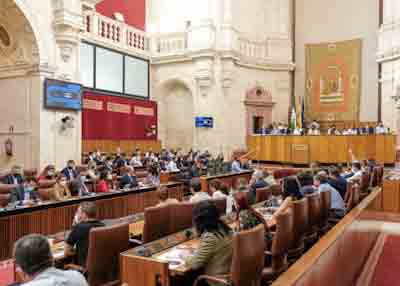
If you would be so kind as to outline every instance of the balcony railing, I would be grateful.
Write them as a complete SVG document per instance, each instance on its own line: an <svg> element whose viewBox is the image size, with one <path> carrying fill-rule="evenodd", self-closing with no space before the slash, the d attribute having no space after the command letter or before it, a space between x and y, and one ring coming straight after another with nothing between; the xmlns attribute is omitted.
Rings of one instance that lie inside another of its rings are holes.
<svg viewBox="0 0 400 286"><path fill-rule="evenodd" d="M197 27L193 27L184 32L150 34L137 29L124 23L115 20L101 15L93 11L88 11L84 16L84 39L116 48L131 53L148 58L153 58L158 61L170 60L198 52L208 51L217 47L223 47L224 52L229 52L245 60L246 62L259 64L275 62L291 63L291 41L289 37L280 35L273 37L261 39L257 38L241 33L230 26L226 26L222 36L217 39L215 36L215 28L212 22L207 22L207 25L202 24Z"/></svg>
<svg viewBox="0 0 400 286"><path fill-rule="evenodd" d="M119 47L117 48L127 49L144 56L149 56L150 48L150 40L146 33L124 23L122 23L94 12L89 12L84 17L84 21L85 39L106 43Z"/></svg>

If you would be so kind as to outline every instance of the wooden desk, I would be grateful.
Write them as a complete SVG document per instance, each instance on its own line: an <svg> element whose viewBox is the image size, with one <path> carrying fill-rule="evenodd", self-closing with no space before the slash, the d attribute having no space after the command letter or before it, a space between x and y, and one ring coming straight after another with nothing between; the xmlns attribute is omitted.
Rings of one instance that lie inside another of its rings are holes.
<svg viewBox="0 0 400 286"><path fill-rule="evenodd" d="M95 202L99 219L112 219L119 218L143 212L146 207L153 206L158 203L158 195L156 191L156 187L153 186L125 191L121 191L80 198L74 198L60 202L45 202L41 204L29 207L0 211L0 261L11 257L14 243L20 238L27 234L36 233L45 235L49 235L68 230L71 226L74 215L80 203L87 201ZM165 185L168 187L169 197L183 200L183 183L169 183Z"/></svg>
<svg viewBox="0 0 400 286"><path fill-rule="evenodd" d="M201 176L200 178L202 189L202 191L209 192L209 183L214 180L217 179L221 181L226 184L229 188L233 187L238 179L241 178L245 178L247 182L249 181L253 172L253 170L247 170L249 171L245 171L237 173L231 172L232 173L223 174L212 176Z"/></svg>
<svg viewBox="0 0 400 286"><path fill-rule="evenodd" d="M249 157L254 160L273 162L300 164L309 164L310 162L331 163L336 164L350 161L348 149L352 149L355 155L359 160L364 159L374 159L385 164L394 164L396 157L396 135L366 135L344 136L264 136L254 135L247 138L247 142L248 150L260 150Z"/></svg>
<svg viewBox="0 0 400 286"><path fill-rule="evenodd" d="M190 270L186 264L182 263L182 258L186 258L193 254L199 245L199 239L194 237L194 229L188 229L147 244L127 251L121 254L121 274L122 283L126 283L131 286L149 286L151 285L170 286L170 277L175 276L185 276ZM234 229L237 224L232 216L226 216L223 220L227 223ZM263 207L264 202L254 205L255 210ZM272 226L276 223L273 221L268 221L268 226ZM169 261L181 263L175 266L170 264ZM265 218L268 220L272 217L266 214Z"/></svg>

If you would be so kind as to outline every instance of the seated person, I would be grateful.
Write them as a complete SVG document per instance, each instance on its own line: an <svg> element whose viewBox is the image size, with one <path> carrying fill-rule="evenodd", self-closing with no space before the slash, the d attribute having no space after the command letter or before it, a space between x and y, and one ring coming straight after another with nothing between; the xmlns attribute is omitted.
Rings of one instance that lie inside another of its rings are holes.
<svg viewBox="0 0 400 286"><path fill-rule="evenodd" d="M231 171L234 172L239 173L237 172L242 172L243 170L241 166L241 164L238 158L236 157L234 157L234 159L231 165Z"/></svg>
<svg viewBox="0 0 400 286"><path fill-rule="evenodd" d="M22 184L23 180L23 170L21 166L16 165L12 167L10 174L5 177L3 181L4 184L14 185L18 185Z"/></svg>
<svg viewBox="0 0 400 286"><path fill-rule="evenodd" d="M32 204L33 201L37 201L39 199L38 195L36 191L37 187L37 181L35 177L31 176L32 177L26 177L28 178L22 180L22 183L18 185L15 189L13 189L10 195L10 199L11 203L20 202L20 204Z"/></svg>
<svg viewBox="0 0 400 286"><path fill-rule="evenodd" d="M257 170L253 173L252 178L252 180L250 186L249 195L248 200L249 198L249 203L252 204L255 202L256 198L256 190L262 188L268 187L269 186L264 179L263 173L261 170Z"/></svg>
<svg viewBox="0 0 400 286"><path fill-rule="evenodd" d="M246 179L244 178L238 178L234 187L232 191L233 195L239 192L243 192L248 190L248 184Z"/></svg>
<svg viewBox="0 0 400 286"><path fill-rule="evenodd" d="M97 164L93 161L91 161L88 165L88 169L86 173L86 176L91 180L95 181L99 179L99 177L97 173Z"/></svg>
<svg viewBox="0 0 400 286"><path fill-rule="evenodd" d="M113 172L114 168L113 160L112 157L108 156L110 157L107 157L105 161L104 168L111 173Z"/></svg>
<svg viewBox="0 0 400 286"><path fill-rule="evenodd" d="M262 170L263 174L263 178L266 183L270 186L277 185L277 183L273 175L274 174L272 174L265 169Z"/></svg>
<svg viewBox="0 0 400 286"><path fill-rule="evenodd" d="M56 183L53 188L49 190L49 196L50 200L57 201L62 201L71 198L71 193L69 189L67 179L65 175L61 173L60 173L57 178Z"/></svg>
<svg viewBox="0 0 400 286"><path fill-rule="evenodd" d="M222 183L219 179L214 179L216 180L212 180L209 184L209 188L211 195L212 193L213 198L216 198L220 197L224 194L220 191ZM214 196L215 193L215 197ZM223 197L225 197L224 195Z"/></svg>
<svg viewBox="0 0 400 286"><path fill-rule="evenodd" d="M150 185L159 186L160 184L160 174L159 167L158 163L154 163L149 167L148 172L149 173L145 180L146 184Z"/></svg>
<svg viewBox="0 0 400 286"><path fill-rule="evenodd" d="M112 177L111 173L105 170L103 170L100 174L100 179L96 187L96 193L106 193L110 191L109 188L109 181L110 183L112 181Z"/></svg>
<svg viewBox="0 0 400 286"><path fill-rule="evenodd" d="M344 199L347 191L347 181L341 176L340 175L339 169L336 167L332 167L330 168L329 169L329 174L328 183L339 192L343 199Z"/></svg>
<svg viewBox="0 0 400 286"><path fill-rule="evenodd" d="M387 133L387 129L384 126L382 122L379 122L376 127L375 129L375 133L378 135L386 134Z"/></svg>
<svg viewBox="0 0 400 286"><path fill-rule="evenodd" d="M328 191L331 193L331 209L341 210L344 211L345 209L345 204L343 199L340 194L336 189L329 185L328 180L328 176L325 171L320 171L314 178L314 185L318 188L319 192L323 192Z"/></svg>
<svg viewBox="0 0 400 286"><path fill-rule="evenodd" d="M255 227L262 223L264 223L264 220L261 215L254 210L250 205L245 193L239 193L235 195L235 206L237 215L238 225L238 230L247 230Z"/></svg>
<svg viewBox="0 0 400 286"><path fill-rule="evenodd" d="M137 167L142 167L143 165L141 159L140 153L136 152L132 154L132 157L130 161L130 166Z"/></svg>
<svg viewBox="0 0 400 286"><path fill-rule="evenodd" d="M309 129L307 134L310 135L320 135L320 133L319 129L318 129L313 125L312 124L310 129Z"/></svg>
<svg viewBox="0 0 400 286"><path fill-rule="evenodd" d="M76 271L71 270L65 271L55 268L52 252L47 237L37 234L30 234L19 239L15 244L14 257L16 265L19 267L24 286L53 286L57 285L70 286L88 286L88 285L83 275Z"/></svg>
<svg viewBox="0 0 400 286"><path fill-rule="evenodd" d="M301 128L295 128L293 131L293 135L298 136L304 135L304 130Z"/></svg>
<svg viewBox="0 0 400 286"><path fill-rule="evenodd" d="M168 190L169 189L165 186L162 187L161 186L158 192L159 202L157 205L157 207L161 206L165 206L167 205L179 203L179 202L177 199L173 198L169 198Z"/></svg>
<svg viewBox="0 0 400 286"><path fill-rule="evenodd" d="M211 200L212 199L208 193L202 191L202 187L201 184L200 179L196 178L193 178L191 181L190 186L192 194L193 194L189 201L192 203L197 203L201 201L207 200Z"/></svg>
<svg viewBox="0 0 400 286"><path fill-rule="evenodd" d="M362 174L361 166L360 162L355 161L355 162L352 163L352 167L350 172L343 176L348 182L352 182L361 180Z"/></svg>
<svg viewBox="0 0 400 286"><path fill-rule="evenodd" d="M241 161L241 169L244 170L251 170L251 163L248 158L243 158Z"/></svg>
<svg viewBox="0 0 400 286"><path fill-rule="evenodd" d="M282 185L283 194L283 198L291 197L293 201L294 200L300 200L304 197L303 195L300 191L300 184L298 180L295 176L289 176L291 177L287 177L283 178Z"/></svg>
<svg viewBox="0 0 400 286"><path fill-rule="evenodd" d="M67 167L62 170L61 173L63 173L67 179L67 181L71 181L76 179L78 178L78 174L75 168L75 164L74 160L69 160L67 163Z"/></svg>
<svg viewBox="0 0 400 286"><path fill-rule="evenodd" d="M134 169L132 166L126 166L126 167L122 169L122 176L120 180L119 187L121 189L130 188L134 188L138 186L138 184Z"/></svg>
<svg viewBox="0 0 400 286"><path fill-rule="evenodd" d="M215 204L209 201L203 201L195 206L193 212L193 220L195 229L200 241L200 245L193 256L186 260L186 265L193 270L204 270L204 275L224 275L229 274L232 261L233 248L232 247L232 238L233 234L231 229L220 218L219 212Z"/></svg>
<svg viewBox="0 0 400 286"><path fill-rule="evenodd" d="M317 189L314 185L314 179L312 173L307 171L299 174L297 177L301 187L300 190L303 196L309 194L311 194L317 191Z"/></svg>
<svg viewBox="0 0 400 286"><path fill-rule="evenodd" d="M96 206L94 202L85 202L80 205L75 215L73 224L72 229L68 237L65 242L65 255L68 256L74 255L76 252L77 260L77 264L85 269L89 245L89 238L90 230L95 227L101 227L106 226L102 222L96 219Z"/></svg>
<svg viewBox="0 0 400 286"><path fill-rule="evenodd" d="M175 162L174 159L170 158L169 156L167 160L166 171L169 172L177 172L181 171L177 168L177 166Z"/></svg>
<svg viewBox="0 0 400 286"><path fill-rule="evenodd" d="M39 183L40 181L44 181L55 180L56 178L56 173L55 166L53 165L47 165L41 174L39 175L38 179Z"/></svg>

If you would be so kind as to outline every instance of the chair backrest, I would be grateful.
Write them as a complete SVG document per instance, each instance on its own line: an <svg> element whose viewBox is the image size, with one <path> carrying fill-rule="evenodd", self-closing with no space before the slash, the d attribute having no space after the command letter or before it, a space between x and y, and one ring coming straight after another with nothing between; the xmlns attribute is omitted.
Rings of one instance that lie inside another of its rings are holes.
<svg viewBox="0 0 400 286"><path fill-rule="evenodd" d="M24 176L27 177L37 176L38 172L36 168L35 170L34 168L32 169L24 169Z"/></svg>
<svg viewBox="0 0 400 286"><path fill-rule="evenodd" d="M257 203L261 202L266 201L271 197L272 193L272 192L270 188L271 187L268 187L264 188L256 189L256 203Z"/></svg>
<svg viewBox="0 0 400 286"><path fill-rule="evenodd" d="M362 193L367 192L370 184L370 174L367 172L363 172L361 178L361 182L360 189Z"/></svg>
<svg viewBox="0 0 400 286"><path fill-rule="evenodd" d="M15 185L4 184L0 183L0 194L10 194L11 192L15 187Z"/></svg>
<svg viewBox="0 0 400 286"><path fill-rule="evenodd" d="M10 201L10 194L0 194L0 207L4 207L8 205Z"/></svg>
<svg viewBox="0 0 400 286"><path fill-rule="evenodd" d="M92 228L90 232L89 243L88 256L87 260L88 282L89 285L94 286L102 285L119 279L119 259L120 253L129 249L129 224L120 224L104 227Z"/></svg>
<svg viewBox="0 0 400 286"><path fill-rule="evenodd" d="M285 211L276 217L276 225L277 229L273 239L271 250L272 256L272 267L273 271L278 271L285 265L286 261L286 256L289 249L293 242L293 212L290 208Z"/></svg>
<svg viewBox="0 0 400 286"><path fill-rule="evenodd" d="M300 171L296 169L292 169L288 168L289 169L281 169L275 170L273 175L275 179L281 179L290 176L295 175Z"/></svg>
<svg viewBox="0 0 400 286"><path fill-rule="evenodd" d="M38 187L41 188L51 188L56 184L56 180L55 179L53 180L40 180L38 183Z"/></svg>
<svg viewBox="0 0 400 286"><path fill-rule="evenodd" d="M329 217L331 206L331 191L325 191L320 193L321 201L321 214L322 222L324 225L327 221Z"/></svg>
<svg viewBox="0 0 400 286"><path fill-rule="evenodd" d="M353 194L352 199L351 209L358 205L358 204L360 201L360 192L361 194L360 186L358 184L354 184L352 190Z"/></svg>
<svg viewBox="0 0 400 286"><path fill-rule="evenodd" d="M279 184L275 184L277 185L273 185L269 187L271 191L272 195L277 196L282 194L282 186Z"/></svg>
<svg viewBox="0 0 400 286"><path fill-rule="evenodd" d="M39 188L38 190L39 198L43 201L49 201L50 199L49 189L43 188Z"/></svg>
<svg viewBox="0 0 400 286"><path fill-rule="evenodd" d="M308 229L309 221L309 215L308 202L307 198L304 198L300 200L292 201L291 206L293 213L293 239L291 248L294 248L300 244L301 244L304 238L305 234Z"/></svg>
<svg viewBox="0 0 400 286"><path fill-rule="evenodd" d="M143 239L142 237L143 243L147 243L153 241L170 234L170 217L171 205L162 206L146 208L144 212L144 220Z"/></svg>
<svg viewBox="0 0 400 286"><path fill-rule="evenodd" d="M192 227L192 222L193 210L195 205L196 204L187 202L177 204L173 204L170 206L171 210L170 227L170 232L173 233L181 231L188 228Z"/></svg>
<svg viewBox="0 0 400 286"><path fill-rule="evenodd" d="M382 185L383 173L384 170L382 166L375 166L373 169L371 176L371 184L370 182L371 187L375 187L380 186Z"/></svg>
<svg viewBox="0 0 400 286"><path fill-rule="evenodd" d="M220 215L224 215L226 214L227 200L224 198L220 198L222 199L214 199L212 200L216 206L220 214Z"/></svg>
<svg viewBox="0 0 400 286"><path fill-rule="evenodd" d="M308 200L309 214L309 224L310 230L314 231L318 231L321 220L321 198L320 193L316 192L314 193L306 196L307 200Z"/></svg>
<svg viewBox="0 0 400 286"><path fill-rule="evenodd" d="M249 286L259 286L260 284L262 271L264 266L265 236L265 230L262 224L250 230L242 231L234 235L233 242L233 256L231 268L232 285Z"/></svg>

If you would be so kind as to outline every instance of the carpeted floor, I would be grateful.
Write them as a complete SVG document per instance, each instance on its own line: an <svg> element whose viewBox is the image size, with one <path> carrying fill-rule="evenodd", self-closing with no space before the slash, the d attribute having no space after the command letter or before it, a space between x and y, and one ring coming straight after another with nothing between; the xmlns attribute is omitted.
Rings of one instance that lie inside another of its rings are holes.
<svg viewBox="0 0 400 286"><path fill-rule="evenodd" d="M380 257L375 269L373 277L371 281L370 286L395 286L400 285L400 236L389 235L387 238Z"/></svg>

